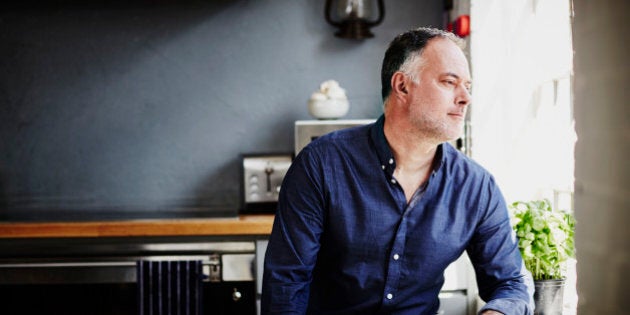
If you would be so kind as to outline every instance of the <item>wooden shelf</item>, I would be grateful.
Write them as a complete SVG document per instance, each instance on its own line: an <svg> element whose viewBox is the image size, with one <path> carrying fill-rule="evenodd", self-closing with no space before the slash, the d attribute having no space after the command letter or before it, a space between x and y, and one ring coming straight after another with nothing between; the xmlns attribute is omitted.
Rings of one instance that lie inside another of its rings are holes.
<svg viewBox="0 0 630 315"><path fill-rule="evenodd" d="M77 237L123 237L146 236L210 236L233 235L270 235L273 222L274 215L242 215L235 218L187 219L142 220L120 221L80 222L48 222L26 223L0 223L0 238L54 238Z"/></svg>

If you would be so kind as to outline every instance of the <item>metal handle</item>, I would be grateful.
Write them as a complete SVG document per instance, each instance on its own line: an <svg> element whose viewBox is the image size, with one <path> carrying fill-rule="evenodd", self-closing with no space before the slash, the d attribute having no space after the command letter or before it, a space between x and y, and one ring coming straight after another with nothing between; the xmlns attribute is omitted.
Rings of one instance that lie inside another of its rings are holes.
<svg viewBox="0 0 630 315"><path fill-rule="evenodd" d="M232 298L234 302L238 302L242 297L241 291L240 293L237 288L233 288Z"/></svg>
<svg viewBox="0 0 630 315"><path fill-rule="evenodd" d="M274 168L270 165L272 164L268 163L264 171L266 175L266 183L267 187L266 188L268 193L272 192L271 191L271 174L274 173Z"/></svg>

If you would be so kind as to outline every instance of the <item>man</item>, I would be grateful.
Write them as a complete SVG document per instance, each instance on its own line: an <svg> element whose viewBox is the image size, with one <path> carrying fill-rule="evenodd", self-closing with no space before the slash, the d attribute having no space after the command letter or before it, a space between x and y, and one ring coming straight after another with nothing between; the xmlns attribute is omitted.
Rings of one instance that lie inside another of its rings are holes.
<svg viewBox="0 0 630 315"><path fill-rule="evenodd" d="M462 130L466 109L471 100L469 67L458 38L452 34L435 29L421 28L400 35L393 40L385 54L382 69L382 91L384 102L384 115L375 124L334 132L312 142L297 156L285 178L265 260L262 303L262 314L435 314L439 307L438 294L444 282L443 271L466 250L475 268L480 295L487 302L480 314L532 314L531 298L525 283L527 278L511 227L505 202L491 175L446 142L458 137Z"/></svg>

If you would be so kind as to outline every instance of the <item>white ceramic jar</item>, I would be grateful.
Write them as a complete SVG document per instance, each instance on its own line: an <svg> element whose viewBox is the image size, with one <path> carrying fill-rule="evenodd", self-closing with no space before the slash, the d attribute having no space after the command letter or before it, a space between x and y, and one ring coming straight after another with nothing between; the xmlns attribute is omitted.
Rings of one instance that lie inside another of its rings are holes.
<svg viewBox="0 0 630 315"><path fill-rule="evenodd" d="M328 80L321 83L318 91L314 92L309 99L308 104L308 112L314 117L318 119L335 119L343 117L348 113L349 107L349 103L344 89L340 87L337 81L333 80Z"/></svg>
<svg viewBox="0 0 630 315"><path fill-rule="evenodd" d="M308 108L309 114L318 119L336 119L340 118L344 116L348 113L349 109L349 103L347 99L327 99L323 100L319 99L310 99L308 103Z"/></svg>

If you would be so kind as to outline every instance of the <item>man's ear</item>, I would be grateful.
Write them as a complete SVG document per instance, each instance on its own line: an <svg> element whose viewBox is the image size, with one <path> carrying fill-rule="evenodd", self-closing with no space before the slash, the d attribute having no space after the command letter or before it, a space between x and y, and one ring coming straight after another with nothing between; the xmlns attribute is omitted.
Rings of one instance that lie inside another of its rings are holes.
<svg viewBox="0 0 630 315"><path fill-rule="evenodd" d="M392 77L391 81L392 91L395 95L407 95L408 92L407 87L408 82L407 79L408 79L406 75L401 72L395 72Z"/></svg>

